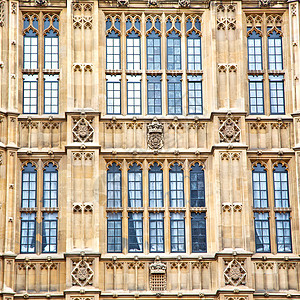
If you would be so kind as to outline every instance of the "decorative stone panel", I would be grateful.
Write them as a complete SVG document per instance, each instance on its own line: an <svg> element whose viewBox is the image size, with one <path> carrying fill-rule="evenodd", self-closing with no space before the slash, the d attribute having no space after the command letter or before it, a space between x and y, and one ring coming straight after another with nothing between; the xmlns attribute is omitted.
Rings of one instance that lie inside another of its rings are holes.
<svg viewBox="0 0 300 300"><path fill-rule="evenodd" d="M158 119L154 119L152 123L147 125L147 135L148 147L151 149L160 149L163 147L164 143L164 131L163 124L160 123L156 120Z"/></svg>
<svg viewBox="0 0 300 300"><path fill-rule="evenodd" d="M239 125L239 118L233 118L230 117L226 118L220 118L220 125L219 132L220 142L230 143L235 142L239 142L240 140L240 130L241 132Z"/></svg>
<svg viewBox="0 0 300 300"><path fill-rule="evenodd" d="M153 291L165 291L166 289L167 282L166 277L166 265L158 261L153 263L149 266L150 272L150 290Z"/></svg>
<svg viewBox="0 0 300 300"><path fill-rule="evenodd" d="M72 260L73 265L73 269L71 273L72 281L72 285L75 286L84 286L91 285L93 284L93 280L94 272L92 268L93 263L93 259L83 258L79 260Z"/></svg>
<svg viewBox="0 0 300 300"><path fill-rule="evenodd" d="M73 136L73 142L79 142L84 143L89 142L93 142L94 127L92 126L94 117L73 117L73 130L72 128Z"/></svg>
<svg viewBox="0 0 300 300"><path fill-rule="evenodd" d="M226 285L234 285L232 286L245 285L246 283L246 273L247 275L245 268L243 267L244 263L243 261L239 261L236 259L234 259L230 261L225 261L225 265L226 265L224 272L225 282Z"/></svg>

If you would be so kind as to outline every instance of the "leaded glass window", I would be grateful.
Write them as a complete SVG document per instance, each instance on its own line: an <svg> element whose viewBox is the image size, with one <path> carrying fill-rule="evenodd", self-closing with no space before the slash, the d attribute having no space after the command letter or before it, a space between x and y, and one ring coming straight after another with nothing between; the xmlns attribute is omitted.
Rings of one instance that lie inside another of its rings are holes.
<svg viewBox="0 0 300 300"><path fill-rule="evenodd" d="M142 207L143 205L142 190L142 171L140 167L137 163L134 163L134 164L130 166L128 173L128 206L131 207Z"/></svg>
<svg viewBox="0 0 300 300"><path fill-rule="evenodd" d="M262 64L262 39L259 33L254 30L248 35L247 41L248 47L248 70L252 71L253 70L261 70L263 69ZM258 27L256 28L259 30L262 28ZM252 27L248 28L248 31L252 29L250 28Z"/></svg>
<svg viewBox="0 0 300 300"><path fill-rule="evenodd" d="M164 252L164 217L163 213L150 213L149 216L149 226L150 230L149 234L150 252Z"/></svg>
<svg viewBox="0 0 300 300"><path fill-rule="evenodd" d="M132 19L131 17L128 17L126 21L126 48L127 60L126 58L127 64L127 70L140 70L141 68L141 47L140 34L141 26L139 18Z"/></svg>
<svg viewBox="0 0 300 300"><path fill-rule="evenodd" d="M289 201L288 180L288 173L285 167L280 163L279 163L277 167L276 165L273 172L274 186L274 195L275 207L278 208L288 208L289 206Z"/></svg>
<svg viewBox="0 0 300 300"><path fill-rule="evenodd" d="M147 31L151 29L152 25L152 21L148 19L146 23L147 36L146 40L147 44L147 69L150 70L160 70L161 68L161 38L159 33L153 30L149 32ZM161 30L161 26L160 21L156 18L155 25L156 29L159 31Z"/></svg>
<svg viewBox="0 0 300 300"><path fill-rule="evenodd" d="M181 115L182 113L182 85L181 81L182 77L178 75L179 76L172 76L168 75L167 77L168 81L168 114L173 115Z"/></svg>
<svg viewBox="0 0 300 300"><path fill-rule="evenodd" d="M122 179L120 167L115 163L114 163L108 168L107 173L107 207L121 207L122 205Z"/></svg>
<svg viewBox="0 0 300 300"><path fill-rule="evenodd" d="M170 70L180 70L181 68L181 39L179 35L173 31L172 32L167 38L167 69Z"/></svg>
<svg viewBox="0 0 300 300"><path fill-rule="evenodd" d="M292 252L291 230L290 219L290 213L288 212L276 212L275 215L276 225L277 245L277 250L279 253L283 253Z"/></svg>
<svg viewBox="0 0 300 300"><path fill-rule="evenodd" d="M190 173L190 193L191 207L204 207L205 205L205 187L204 172L203 167L198 164L200 163L197 163L191 168Z"/></svg>
<svg viewBox="0 0 300 300"><path fill-rule="evenodd" d="M107 75L106 78L107 81L106 86L106 94L107 110L107 114L121 114L121 75L114 75L116 76Z"/></svg>
<svg viewBox="0 0 300 300"><path fill-rule="evenodd" d="M59 81L58 83L59 76L57 75L44 75L44 113L47 114L57 114L59 109Z"/></svg>
<svg viewBox="0 0 300 300"><path fill-rule="evenodd" d="M26 114L37 114L38 106L38 75L33 75L23 74L23 113Z"/></svg>
<svg viewBox="0 0 300 300"><path fill-rule="evenodd" d="M285 114L285 110L284 89L284 76L282 75L275 76L271 75L269 75L269 79L270 83L269 84L270 88L270 92L271 114Z"/></svg>
<svg viewBox="0 0 300 300"><path fill-rule="evenodd" d="M38 21L37 17L34 17L32 22L32 26L30 26L30 21L28 16L25 16L23 24L23 29L24 27L25 33L23 39L23 68L26 69L38 69Z"/></svg>
<svg viewBox="0 0 300 300"><path fill-rule="evenodd" d="M142 111L141 104L141 76L127 76L127 114L141 114L141 109Z"/></svg>
<svg viewBox="0 0 300 300"><path fill-rule="evenodd" d="M31 163L30 162L25 166L24 167L22 173L22 193L21 204L22 208L32 208L36 207L37 186L37 172L35 166Z"/></svg>
<svg viewBox="0 0 300 300"><path fill-rule="evenodd" d="M258 163L256 167L255 165L252 172L253 188L253 207L256 208L267 208L268 206L268 201L267 180L267 173L264 167L259 163Z"/></svg>
<svg viewBox="0 0 300 300"><path fill-rule="evenodd" d="M263 79L263 75L254 76L250 75L248 76L249 84L249 100L250 114L264 114L264 100Z"/></svg>
<svg viewBox="0 0 300 300"><path fill-rule="evenodd" d="M128 248L129 252L143 252L143 214L141 213L129 213L128 226Z"/></svg>
<svg viewBox="0 0 300 300"><path fill-rule="evenodd" d="M58 223L57 218L58 217L57 213L43 213L42 232L42 252L45 253L56 253L57 251L57 227Z"/></svg>
<svg viewBox="0 0 300 300"><path fill-rule="evenodd" d="M202 91L202 76L187 76L188 80L188 106L189 114L203 114L203 110Z"/></svg>
<svg viewBox="0 0 300 300"><path fill-rule="evenodd" d="M192 240L192 252L205 252L207 251L206 240L206 217L205 213L192 213L191 216L191 220Z"/></svg>
<svg viewBox="0 0 300 300"><path fill-rule="evenodd" d="M122 252L122 214L120 213L108 213L107 216L107 251L110 253L118 253Z"/></svg>
<svg viewBox="0 0 300 300"><path fill-rule="evenodd" d="M120 20L117 16L113 21L110 17L106 21L106 29L108 32L106 38L106 69L117 70L121 69L121 56L120 35ZM114 26L113 28L111 27Z"/></svg>
<svg viewBox="0 0 300 300"><path fill-rule="evenodd" d="M170 216L170 220L171 236L170 234L171 240L171 252L185 252L185 216L183 212L179 213L171 213Z"/></svg>
<svg viewBox="0 0 300 300"><path fill-rule="evenodd" d="M58 36L59 24L58 17L54 17L52 21L52 26L51 26L49 17L47 16L44 20L44 29L45 33L44 34L44 68L47 69L58 69L59 67L59 34Z"/></svg>
<svg viewBox="0 0 300 300"><path fill-rule="evenodd" d="M161 76L147 76L147 88L148 108L148 114L151 115L158 115L162 114L162 107L161 98L162 100L161 93Z"/></svg>
<svg viewBox="0 0 300 300"><path fill-rule="evenodd" d="M170 207L184 207L184 184L183 171L181 167L178 163L175 163L170 169L169 173L170 187Z"/></svg>
<svg viewBox="0 0 300 300"><path fill-rule="evenodd" d="M21 216L21 231L20 252L22 253L35 253L36 249L36 214L34 213L22 213Z"/></svg>
<svg viewBox="0 0 300 300"><path fill-rule="evenodd" d="M154 163L151 167L149 171L149 207L162 207L164 206L163 199L163 172L160 166L156 163Z"/></svg>
<svg viewBox="0 0 300 300"><path fill-rule="evenodd" d="M265 213L254 213L255 236L256 250L256 252L270 252L271 250L270 243L270 239L269 218L269 213L267 212Z"/></svg>
<svg viewBox="0 0 300 300"><path fill-rule="evenodd" d="M275 30L271 31L273 32L269 32L268 37L268 54L269 70L281 70L283 69L283 65L282 44L282 38L280 33L279 33ZM269 30L273 29L270 27L268 27L268 31ZM278 30L281 30L280 26L279 28L278 26Z"/></svg>
<svg viewBox="0 0 300 300"><path fill-rule="evenodd" d="M194 24L194 28L192 31L193 25L191 19L188 19L186 24L187 36L187 66L188 70L201 70L202 68L201 55L201 37L200 32L201 28L201 24L199 19L196 19Z"/></svg>
<svg viewBox="0 0 300 300"><path fill-rule="evenodd" d="M43 176L43 207L51 208L58 207L58 172L56 166L53 165L53 163L49 163L44 169Z"/></svg>

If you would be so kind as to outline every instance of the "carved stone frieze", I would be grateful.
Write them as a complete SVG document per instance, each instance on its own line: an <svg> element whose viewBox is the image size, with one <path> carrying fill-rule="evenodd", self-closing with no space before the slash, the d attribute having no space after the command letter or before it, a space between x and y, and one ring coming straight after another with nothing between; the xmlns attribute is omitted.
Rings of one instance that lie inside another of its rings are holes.
<svg viewBox="0 0 300 300"><path fill-rule="evenodd" d="M93 264L93 259L83 258L79 260L72 260L73 268L71 272L72 284L74 286L84 286L91 285L93 284L93 280L94 272L92 268Z"/></svg>
<svg viewBox="0 0 300 300"><path fill-rule="evenodd" d="M245 285L246 283L246 275L247 273L243 265L243 261L240 261L236 259L234 259L230 261L225 261L226 266L224 270L225 284L228 285L238 286L239 285Z"/></svg>
<svg viewBox="0 0 300 300"><path fill-rule="evenodd" d="M93 136L94 132L93 123L93 117L73 117L73 127L72 131L73 135L73 142L79 142L84 143L89 142L93 142Z"/></svg>
<svg viewBox="0 0 300 300"><path fill-rule="evenodd" d="M83 160L81 159L88 160L92 160L94 157L94 153L92 152L73 152L73 159L76 160Z"/></svg>
<svg viewBox="0 0 300 300"><path fill-rule="evenodd" d="M163 124L162 124L155 119L153 122L147 125L147 139L148 147L151 149L160 149L163 147L164 143L164 129Z"/></svg>
<svg viewBox="0 0 300 300"><path fill-rule="evenodd" d="M240 158L240 153L238 152L220 152L220 156L221 160L239 160Z"/></svg>
<svg viewBox="0 0 300 300"><path fill-rule="evenodd" d="M237 118L233 118L229 117L227 118L220 118L220 125L219 132L220 142L231 143L240 141L240 135L241 131L239 125L239 119Z"/></svg>
<svg viewBox="0 0 300 300"><path fill-rule="evenodd" d="M81 28L88 29L92 29L93 25L93 17L91 16L73 16L73 28L76 29L76 28L81 29Z"/></svg>
<svg viewBox="0 0 300 300"><path fill-rule="evenodd" d="M235 30L236 28L236 20L235 18L231 18L219 17L221 18L217 18L217 30L226 30L224 29L231 30Z"/></svg>

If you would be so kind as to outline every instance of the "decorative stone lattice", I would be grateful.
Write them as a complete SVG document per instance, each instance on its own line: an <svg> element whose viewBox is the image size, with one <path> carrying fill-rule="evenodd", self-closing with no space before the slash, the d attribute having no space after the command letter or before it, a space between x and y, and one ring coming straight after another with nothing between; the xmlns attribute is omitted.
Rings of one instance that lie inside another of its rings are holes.
<svg viewBox="0 0 300 300"><path fill-rule="evenodd" d="M72 131L73 135L73 142L79 142L83 143L88 142L93 142L93 138L94 130L92 125L93 123L93 118L83 117L74 117L73 120L73 127Z"/></svg>
<svg viewBox="0 0 300 300"><path fill-rule="evenodd" d="M158 261L151 264L149 268L150 268L150 290L155 291L162 291L166 290L166 286L167 282L166 277L166 265Z"/></svg>
<svg viewBox="0 0 300 300"><path fill-rule="evenodd" d="M77 261L73 261L73 269L71 273L72 281L72 285L75 286L84 286L91 285L93 284L93 280L94 272L92 268L93 261L92 259L82 258L81 260Z"/></svg>
<svg viewBox="0 0 300 300"><path fill-rule="evenodd" d="M129 2L129 0L117 0L118 7L119 6L128 6Z"/></svg>
<svg viewBox="0 0 300 300"><path fill-rule="evenodd" d="M163 147L164 143L164 131L163 124L159 123L156 118L155 120L154 118L153 122L147 125L147 135L148 147L151 149L160 149Z"/></svg>
<svg viewBox="0 0 300 300"><path fill-rule="evenodd" d="M230 143L235 142L239 142L240 140L240 133L241 131L239 125L238 127L239 121L239 119L235 118L231 118L229 117L225 119L220 119L220 123L221 125L219 129L219 132L220 142Z"/></svg>
<svg viewBox="0 0 300 300"><path fill-rule="evenodd" d="M225 260L225 265L227 265L224 271L225 283L227 285L234 285L232 286L245 285L246 283L246 274L247 274L245 269L243 266L243 262L241 262L235 259L234 259L229 262Z"/></svg>
<svg viewBox="0 0 300 300"><path fill-rule="evenodd" d="M189 7L190 5L190 0L179 0L178 3L180 7Z"/></svg>

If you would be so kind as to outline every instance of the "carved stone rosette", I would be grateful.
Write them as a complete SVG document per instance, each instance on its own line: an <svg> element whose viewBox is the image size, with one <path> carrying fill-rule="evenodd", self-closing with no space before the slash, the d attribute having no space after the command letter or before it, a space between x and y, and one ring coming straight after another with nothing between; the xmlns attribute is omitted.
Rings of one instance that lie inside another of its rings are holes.
<svg viewBox="0 0 300 300"><path fill-rule="evenodd" d="M163 147L164 143L164 131L163 124L160 123L156 120L158 119L154 119L152 123L148 124L147 129L147 137L148 147L151 149L156 149L154 150L160 149Z"/></svg>

